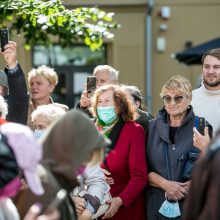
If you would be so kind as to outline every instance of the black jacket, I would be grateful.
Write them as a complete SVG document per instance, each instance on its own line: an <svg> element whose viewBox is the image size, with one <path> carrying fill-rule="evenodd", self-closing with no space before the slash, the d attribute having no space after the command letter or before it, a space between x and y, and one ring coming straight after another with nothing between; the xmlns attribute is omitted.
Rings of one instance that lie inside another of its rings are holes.
<svg viewBox="0 0 220 220"><path fill-rule="evenodd" d="M6 121L20 123L25 125L27 124L28 106L28 101L29 99L27 91L27 87L24 74L19 64L17 64L16 68L12 70L5 68L5 71L8 79L9 89L9 94L5 97L3 97L7 100L8 106L8 114L6 118L8 120Z"/></svg>

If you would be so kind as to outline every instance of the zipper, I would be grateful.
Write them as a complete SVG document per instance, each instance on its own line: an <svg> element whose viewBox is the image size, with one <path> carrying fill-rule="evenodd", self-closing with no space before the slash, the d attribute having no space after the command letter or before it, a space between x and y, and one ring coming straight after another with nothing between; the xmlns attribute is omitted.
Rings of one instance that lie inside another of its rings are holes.
<svg viewBox="0 0 220 220"><path fill-rule="evenodd" d="M174 162L173 158L174 152L172 152L171 159L171 178L173 181L174 177ZM172 144L172 150L175 151L175 149L176 149L174 144Z"/></svg>

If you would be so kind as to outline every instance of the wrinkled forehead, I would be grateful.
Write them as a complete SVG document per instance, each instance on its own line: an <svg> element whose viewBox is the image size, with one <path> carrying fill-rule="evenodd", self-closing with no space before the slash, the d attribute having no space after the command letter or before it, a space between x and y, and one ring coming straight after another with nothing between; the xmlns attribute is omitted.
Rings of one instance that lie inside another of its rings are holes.
<svg viewBox="0 0 220 220"><path fill-rule="evenodd" d="M112 76L110 71L106 69L104 70L100 70L95 73L94 76L96 76L96 77L98 81L102 80L111 81L112 80Z"/></svg>
<svg viewBox="0 0 220 220"><path fill-rule="evenodd" d="M31 77L29 81L29 85L33 84L34 83L40 82L44 84L50 84L50 82L45 76L41 75L39 75Z"/></svg>

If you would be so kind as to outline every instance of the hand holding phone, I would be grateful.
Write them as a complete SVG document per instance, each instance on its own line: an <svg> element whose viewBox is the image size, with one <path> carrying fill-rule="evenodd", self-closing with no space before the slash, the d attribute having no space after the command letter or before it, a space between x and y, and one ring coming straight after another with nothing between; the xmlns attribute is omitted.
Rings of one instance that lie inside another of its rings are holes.
<svg viewBox="0 0 220 220"><path fill-rule="evenodd" d="M9 37L9 32L8 28L2 28L4 29L0 29L0 37L1 47L1 51L4 52L4 48L7 43L8 45Z"/></svg>
<svg viewBox="0 0 220 220"><path fill-rule="evenodd" d="M87 91L89 99L92 95L93 95L95 90L96 90L96 77L94 76L88 76L87 79Z"/></svg>
<svg viewBox="0 0 220 220"><path fill-rule="evenodd" d="M206 126L206 123L205 118L201 117L196 117L195 126L197 130L198 130L200 134L204 135L204 130Z"/></svg>

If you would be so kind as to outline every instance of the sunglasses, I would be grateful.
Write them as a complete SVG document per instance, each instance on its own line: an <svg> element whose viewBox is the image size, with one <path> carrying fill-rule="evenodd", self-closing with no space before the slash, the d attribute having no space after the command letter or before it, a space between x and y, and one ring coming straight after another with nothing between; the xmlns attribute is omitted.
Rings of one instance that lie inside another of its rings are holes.
<svg viewBox="0 0 220 220"><path fill-rule="evenodd" d="M162 98L165 104L169 104L173 101L172 100L176 103L174 104L180 104L183 100L185 96L181 95L172 97L168 95L167 96L163 96L163 98Z"/></svg>

